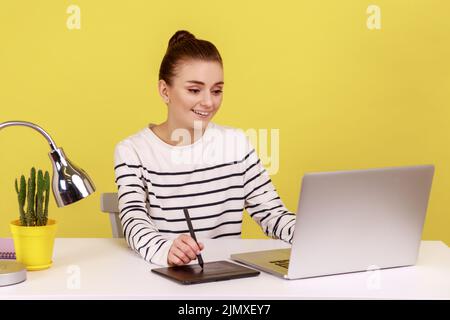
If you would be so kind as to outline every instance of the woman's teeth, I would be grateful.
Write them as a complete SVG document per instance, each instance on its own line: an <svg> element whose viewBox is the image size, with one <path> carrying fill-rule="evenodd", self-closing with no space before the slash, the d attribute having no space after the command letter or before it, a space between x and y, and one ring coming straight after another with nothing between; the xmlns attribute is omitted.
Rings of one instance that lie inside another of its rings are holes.
<svg viewBox="0 0 450 320"><path fill-rule="evenodd" d="M203 117L206 117L210 114L207 112L202 112L200 111L192 110L194 113Z"/></svg>

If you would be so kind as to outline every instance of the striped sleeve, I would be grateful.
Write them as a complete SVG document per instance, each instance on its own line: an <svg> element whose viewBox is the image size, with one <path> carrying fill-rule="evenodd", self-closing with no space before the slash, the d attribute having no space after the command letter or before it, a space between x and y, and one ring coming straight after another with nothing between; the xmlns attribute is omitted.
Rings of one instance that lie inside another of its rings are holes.
<svg viewBox="0 0 450 320"><path fill-rule="evenodd" d="M247 154L243 163L245 167L244 180L245 208L252 218L259 224L266 235L272 238L279 239L291 243L293 238L296 217L294 213L288 211L277 193L267 172L263 166L255 150L247 138Z"/></svg>
<svg viewBox="0 0 450 320"><path fill-rule="evenodd" d="M143 257L146 261L163 266L167 266L167 258L168 252L173 242L166 234L159 232L148 213L147 202L147 185L143 176L141 163L134 149L125 140L116 145L114 153L115 173L115 182L118 189L119 211L119 216L122 226L124 236L130 248Z"/></svg>

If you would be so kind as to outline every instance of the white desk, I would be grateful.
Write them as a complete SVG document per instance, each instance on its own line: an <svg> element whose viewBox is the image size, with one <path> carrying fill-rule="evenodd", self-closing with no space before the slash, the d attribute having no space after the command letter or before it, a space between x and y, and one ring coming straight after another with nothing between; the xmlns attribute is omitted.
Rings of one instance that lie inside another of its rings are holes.
<svg viewBox="0 0 450 320"><path fill-rule="evenodd" d="M379 270L379 282L373 282L374 272L364 272L297 280L285 280L262 272L258 277L184 286L168 280L150 272L151 268L156 266L147 263L128 248L123 239L96 238L58 238L55 244L54 265L48 270L28 272L26 282L7 287L0 287L0 300L5 299L188 299L193 300L232 299L317 299L450 299L450 250L444 243L437 241L422 241L417 266ZM227 259L231 253L288 247L283 242L276 240L261 240L219 239L201 241L206 245L203 254L204 262Z"/></svg>

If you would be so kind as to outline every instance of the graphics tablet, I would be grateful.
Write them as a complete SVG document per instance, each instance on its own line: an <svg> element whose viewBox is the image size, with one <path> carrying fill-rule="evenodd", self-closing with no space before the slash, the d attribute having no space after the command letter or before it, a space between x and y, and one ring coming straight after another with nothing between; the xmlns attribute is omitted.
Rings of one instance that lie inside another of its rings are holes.
<svg viewBox="0 0 450 320"><path fill-rule="evenodd" d="M204 263L204 269L202 270L201 266L197 264L152 269L151 271L181 284L193 284L234 279L241 278L251 277L259 275L261 272L227 261L218 261L212 262Z"/></svg>

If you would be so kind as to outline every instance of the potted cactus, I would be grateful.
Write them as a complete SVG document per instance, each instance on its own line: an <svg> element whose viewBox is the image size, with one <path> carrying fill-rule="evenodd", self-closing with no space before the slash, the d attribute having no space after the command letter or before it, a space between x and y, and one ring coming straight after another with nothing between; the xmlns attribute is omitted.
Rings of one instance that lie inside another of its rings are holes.
<svg viewBox="0 0 450 320"><path fill-rule="evenodd" d="M18 198L20 218L11 222L10 227L13 236L16 255L16 259L27 267L27 270L39 270L49 268L52 264L53 248L57 225L55 221L48 218L48 210L50 183L50 177L47 170L44 175L42 170L38 170L36 182L36 170L33 166L27 181L22 174L19 184L16 178L15 187Z"/></svg>

